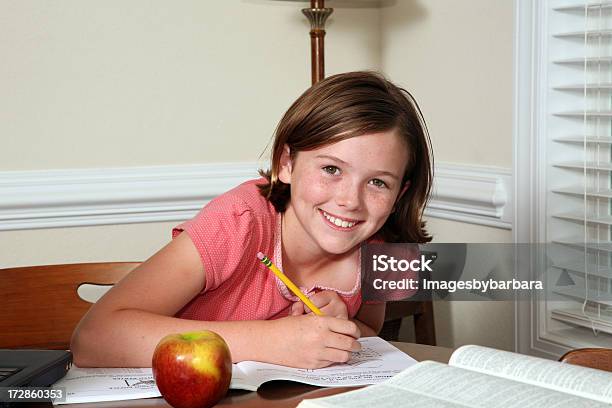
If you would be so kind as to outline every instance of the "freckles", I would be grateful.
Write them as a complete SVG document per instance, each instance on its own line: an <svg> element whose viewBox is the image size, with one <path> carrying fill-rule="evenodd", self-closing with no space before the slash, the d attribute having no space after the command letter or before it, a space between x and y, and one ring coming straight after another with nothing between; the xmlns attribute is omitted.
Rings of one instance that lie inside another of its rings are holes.
<svg viewBox="0 0 612 408"><path fill-rule="evenodd" d="M320 186L323 187L328 186L331 182L332 181L328 179L323 177L316 176L312 176L309 181L314 185Z"/></svg>
<svg viewBox="0 0 612 408"><path fill-rule="evenodd" d="M310 187L314 191L318 191L329 190L330 186L335 182L331 177L325 177L317 172L313 171L308 173L304 178L306 185Z"/></svg>
<svg viewBox="0 0 612 408"><path fill-rule="evenodd" d="M328 194L329 188L331 181L317 175L309 174L302 178L301 182L308 196L311 200L316 201L326 199Z"/></svg>
<svg viewBox="0 0 612 408"><path fill-rule="evenodd" d="M372 194L369 199L370 205L371 210L381 214L386 214L386 215L390 214L394 203L394 200L389 196L381 194Z"/></svg>
<svg viewBox="0 0 612 408"><path fill-rule="evenodd" d="M319 200L325 200L329 199L329 195L331 182L330 180L326 180L323 178L319 178L312 181L311 188L313 192L313 196L314 196Z"/></svg>
<svg viewBox="0 0 612 408"><path fill-rule="evenodd" d="M393 211L393 207L394 201L384 197L378 197L370 201L369 212L376 217L380 219L381 226L385 223Z"/></svg>
<svg viewBox="0 0 612 408"><path fill-rule="evenodd" d="M313 174L313 172L305 172L303 173L301 182L305 183L307 185L323 184L324 183L324 179L318 175L317 174Z"/></svg>
<svg viewBox="0 0 612 408"><path fill-rule="evenodd" d="M328 188L329 184L330 184L330 180L326 180L325 178L314 175L310 175L306 177L305 177L303 181L305 182L305 186L312 191L320 191L325 189Z"/></svg>

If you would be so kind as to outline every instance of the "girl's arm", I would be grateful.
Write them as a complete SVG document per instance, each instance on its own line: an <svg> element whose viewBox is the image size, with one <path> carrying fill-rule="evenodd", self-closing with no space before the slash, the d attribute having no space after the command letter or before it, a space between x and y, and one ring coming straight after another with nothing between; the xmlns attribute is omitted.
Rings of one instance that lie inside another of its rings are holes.
<svg viewBox="0 0 612 408"><path fill-rule="evenodd" d="M201 291L205 283L205 275L199 254L187 234L183 233L176 238L118 283L89 310L77 327L72 337L71 348L76 366L150 367L153 350L159 341L165 334L198 330L212 330L222 336L229 345L234 361L257 360L309 368L322 367L338 361L345 361L360 345L354 340L360 336L357 324L332 317L294 316L273 321L252 321L206 322L182 319L173 317L179 310ZM278 339L292 340L279 348Z"/></svg>
<svg viewBox="0 0 612 408"><path fill-rule="evenodd" d="M73 335L71 346L76 366L150 366L152 353L158 341L168 333L205 329L215 329L214 325L205 325L201 322L185 320L171 317L204 288L205 277L199 254L185 232L176 238L118 283L104 296L94 304L78 325ZM227 327L228 333L235 329Z"/></svg>

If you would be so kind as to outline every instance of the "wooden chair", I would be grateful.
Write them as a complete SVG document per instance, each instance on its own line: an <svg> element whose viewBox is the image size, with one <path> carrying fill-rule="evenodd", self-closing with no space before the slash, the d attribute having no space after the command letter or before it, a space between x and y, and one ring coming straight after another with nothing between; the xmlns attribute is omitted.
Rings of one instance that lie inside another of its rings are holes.
<svg viewBox="0 0 612 408"><path fill-rule="evenodd" d="M581 348L579 349L572 350L562 355L559 361L563 362L607 371L612 371L612 349L608 348Z"/></svg>
<svg viewBox="0 0 612 408"><path fill-rule="evenodd" d="M401 323L403 318L409 316L413 316L415 333L415 342L417 343L435 346L436 341L433 306L431 301L420 301L416 302L406 301L396 301L386 303L385 322L379 336L388 341L398 341L399 334Z"/></svg>
<svg viewBox="0 0 612 408"><path fill-rule="evenodd" d="M20 348L69 349L72 331L92 304L78 297L77 290L81 284L111 285L116 283L129 272L140 264L136 262L128 263L100 263L36 266L0 269L0 297L2 304L0 311L0 348Z"/></svg>
<svg viewBox="0 0 612 408"><path fill-rule="evenodd" d="M424 300L422 301L395 301L387 302L385 313L385 321L379 335L382 338L389 341L399 341L399 332L403 317L413 316L415 337L415 342L417 343L435 346L436 342L433 305L431 301ZM437 252L433 251L423 251L422 253L436 260L437 258ZM432 299L432 291L428 289L420 299ZM426 274L425 277L431 279L430 274Z"/></svg>
<svg viewBox="0 0 612 408"><path fill-rule="evenodd" d="M0 269L0 298L3 302L0 312L0 348L22 348L69 349L71 333L92 304L78 297L77 290L82 284L113 285L141 263L135 262L110 262L108 263L93 263L37 266ZM382 338L393 341L398 339L402 317L413 315L417 343L436 345L432 303L428 302L388 302L386 309L385 324L380 334Z"/></svg>

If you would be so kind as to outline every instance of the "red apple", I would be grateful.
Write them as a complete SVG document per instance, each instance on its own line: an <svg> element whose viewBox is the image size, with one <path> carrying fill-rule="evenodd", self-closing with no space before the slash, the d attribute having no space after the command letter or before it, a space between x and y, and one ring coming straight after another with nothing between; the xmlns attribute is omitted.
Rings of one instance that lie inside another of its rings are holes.
<svg viewBox="0 0 612 408"><path fill-rule="evenodd" d="M155 380L161 394L169 404L176 408L198 408L211 407L225 395L229 387L232 374L232 361L229 349L223 338L211 331L199 331L179 334L170 334L161 339L154 352L152 360L152 369Z"/></svg>

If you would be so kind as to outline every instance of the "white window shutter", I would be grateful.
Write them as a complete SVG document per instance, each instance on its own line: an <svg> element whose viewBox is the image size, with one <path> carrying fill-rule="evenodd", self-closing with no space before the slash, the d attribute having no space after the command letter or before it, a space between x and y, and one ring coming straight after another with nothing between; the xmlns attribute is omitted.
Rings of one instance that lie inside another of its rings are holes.
<svg viewBox="0 0 612 408"><path fill-rule="evenodd" d="M547 339L571 347L612 345L612 213L611 209L612 139L612 2L592 2L548 0L545 12L547 53L542 59L544 64L542 80L546 83L542 136L546 138L545 201L542 205L546 225L541 227L546 242L557 244L547 249L547 281L550 294L542 311L541 335Z"/></svg>

